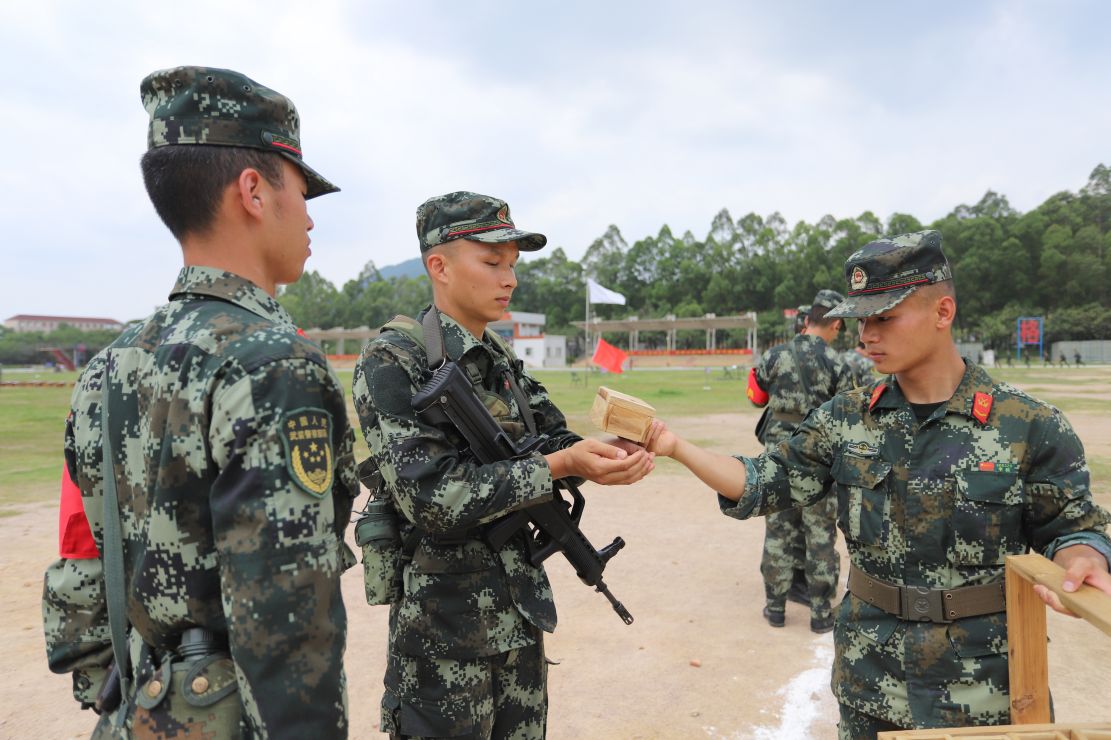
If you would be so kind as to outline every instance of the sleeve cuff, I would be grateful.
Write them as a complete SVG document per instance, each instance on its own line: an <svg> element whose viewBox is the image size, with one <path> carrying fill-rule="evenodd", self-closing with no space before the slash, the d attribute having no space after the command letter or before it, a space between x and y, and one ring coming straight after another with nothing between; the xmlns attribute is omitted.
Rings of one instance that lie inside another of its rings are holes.
<svg viewBox="0 0 1111 740"><path fill-rule="evenodd" d="M759 510L757 505L759 501L759 485L756 468L751 458L740 456L734 456L745 465L746 484L739 500L733 501L718 493L718 500L719 506L723 514L732 518L745 519L759 515Z"/></svg>
<svg viewBox="0 0 1111 740"><path fill-rule="evenodd" d="M1098 551L1105 559L1111 568L1111 541L1106 535L1096 532L1080 532L1061 537L1050 543L1044 554L1046 558L1052 560L1058 552L1069 547L1077 545L1087 545Z"/></svg>

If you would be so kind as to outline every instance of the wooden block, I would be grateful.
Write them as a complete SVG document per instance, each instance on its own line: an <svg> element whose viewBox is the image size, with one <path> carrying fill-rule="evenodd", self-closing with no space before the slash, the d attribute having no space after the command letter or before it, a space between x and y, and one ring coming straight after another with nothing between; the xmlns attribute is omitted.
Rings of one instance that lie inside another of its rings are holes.
<svg viewBox="0 0 1111 740"><path fill-rule="evenodd" d="M637 443L642 443L647 435L651 422L655 417L656 411L654 407L635 397L601 386L598 390L591 409L591 420L597 427L606 432Z"/></svg>

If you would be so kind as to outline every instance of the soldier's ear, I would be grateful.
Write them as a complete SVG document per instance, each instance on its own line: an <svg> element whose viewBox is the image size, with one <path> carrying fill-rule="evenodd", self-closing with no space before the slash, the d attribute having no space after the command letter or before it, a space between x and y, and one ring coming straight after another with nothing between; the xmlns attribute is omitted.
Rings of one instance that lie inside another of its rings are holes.
<svg viewBox="0 0 1111 740"><path fill-rule="evenodd" d="M947 329L951 327L956 315L956 303L954 297L950 295L942 295L937 300L934 308L936 317L937 325L939 329Z"/></svg>
<svg viewBox="0 0 1111 740"><path fill-rule="evenodd" d="M426 270L430 280L434 284L443 284L447 282L446 268L447 266L447 260L443 250L434 248L426 254L425 261Z"/></svg>

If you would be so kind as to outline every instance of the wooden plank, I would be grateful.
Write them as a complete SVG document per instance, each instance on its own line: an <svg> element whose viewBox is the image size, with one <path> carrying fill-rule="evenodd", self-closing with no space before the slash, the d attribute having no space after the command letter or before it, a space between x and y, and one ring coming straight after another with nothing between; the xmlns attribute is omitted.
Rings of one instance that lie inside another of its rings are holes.
<svg viewBox="0 0 1111 740"><path fill-rule="evenodd" d="M1044 585L1057 594L1063 605L1082 618L1094 625L1106 634L1111 636L1111 596L1089 585L1083 585L1074 593L1065 592L1062 587L1065 570L1058 565L1037 554L1007 556L1007 567L1015 569L1027 580L1033 583Z"/></svg>
<svg viewBox="0 0 1111 740"><path fill-rule="evenodd" d="M1111 723L1067 723L1055 724L1046 723L1033 725L1015 725L888 731L878 733L877 740L1071 740L1111 740Z"/></svg>
<svg viewBox="0 0 1111 740"><path fill-rule="evenodd" d="M1009 655L1009 685L1011 704L1011 719L1014 724L1046 723L1051 720L1048 681L1048 660L1046 607L1033 590L1033 583L1025 578L1023 571L1013 565L1014 557L1008 557L1006 567L1006 597Z"/></svg>
<svg viewBox="0 0 1111 740"><path fill-rule="evenodd" d="M642 443L646 438L650 425L656 414L655 408L636 397L602 386L598 390L591 409L591 420L596 426L604 431L637 443Z"/></svg>

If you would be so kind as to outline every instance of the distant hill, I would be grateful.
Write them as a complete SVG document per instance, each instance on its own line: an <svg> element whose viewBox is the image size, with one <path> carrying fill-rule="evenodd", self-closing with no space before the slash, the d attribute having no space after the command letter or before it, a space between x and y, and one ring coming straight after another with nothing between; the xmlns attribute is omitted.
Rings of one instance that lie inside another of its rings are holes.
<svg viewBox="0 0 1111 740"><path fill-rule="evenodd" d="M396 277L406 277L410 278L417 277L424 274L424 268L421 258L416 257L398 264L379 268L379 272L384 279Z"/></svg>

